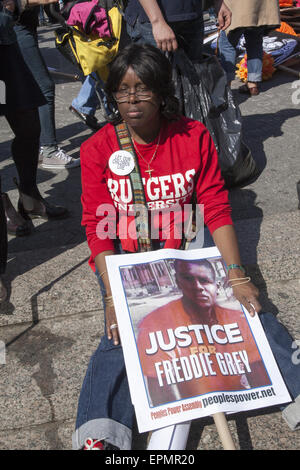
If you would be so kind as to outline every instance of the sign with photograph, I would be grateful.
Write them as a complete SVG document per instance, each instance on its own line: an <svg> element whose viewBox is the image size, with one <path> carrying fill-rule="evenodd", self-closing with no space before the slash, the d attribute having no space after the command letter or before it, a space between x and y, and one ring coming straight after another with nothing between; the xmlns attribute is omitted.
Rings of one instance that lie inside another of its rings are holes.
<svg viewBox="0 0 300 470"><path fill-rule="evenodd" d="M164 249L153 252L116 255L106 258L108 271L117 317L132 401L135 408L139 431L144 432L222 412L229 413L261 408L291 401L262 328L258 315L252 317L234 297L226 273L226 266L216 247L186 251Z"/></svg>

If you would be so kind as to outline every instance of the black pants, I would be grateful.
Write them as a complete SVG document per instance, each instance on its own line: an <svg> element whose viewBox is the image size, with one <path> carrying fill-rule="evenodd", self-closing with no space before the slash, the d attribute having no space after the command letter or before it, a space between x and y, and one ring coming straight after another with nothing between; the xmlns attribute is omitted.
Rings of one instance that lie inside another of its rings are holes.
<svg viewBox="0 0 300 470"><path fill-rule="evenodd" d="M0 277L3 273L4 274L6 266L7 260L7 236L6 219L3 205L1 196L0 198ZM1 176L0 178L0 195L1 193Z"/></svg>
<svg viewBox="0 0 300 470"><path fill-rule="evenodd" d="M40 145L43 146L57 146L57 141L55 123L55 84L48 70L44 59L39 48L36 28L32 28L21 25L18 25L14 28L17 35L18 43L24 60L45 98L47 102L42 106L39 107L39 114L41 126Z"/></svg>
<svg viewBox="0 0 300 470"><path fill-rule="evenodd" d="M40 125L39 116L37 108L32 109L22 110L8 110L5 115L6 118L15 136L12 142L11 147L12 156L18 173L20 190L24 193L33 197L39 195L36 182L37 174L39 147Z"/></svg>
<svg viewBox="0 0 300 470"><path fill-rule="evenodd" d="M4 114L15 136L11 145L11 150L14 162L17 170L19 181L19 186L21 191L26 194L35 197L39 197L39 192L36 181L37 177L37 172L39 148L40 124L38 112L37 108L25 110L9 110ZM0 200L0 275L4 274L7 260L7 236L6 219L1 197ZM1 187L1 179L0 182L0 193L2 192Z"/></svg>
<svg viewBox="0 0 300 470"><path fill-rule="evenodd" d="M40 128L40 124L38 110L38 106L45 105L45 99L42 94L40 89L25 63L17 43L7 45L0 45L0 79L4 81L6 88L6 104L0 104L0 114L5 116L14 134L14 136L11 146L12 156L17 170L20 190L29 196L38 197L39 193L36 182L38 161ZM6 266L7 256L7 234L6 219L1 199L0 201L0 274L3 274Z"/></svg>

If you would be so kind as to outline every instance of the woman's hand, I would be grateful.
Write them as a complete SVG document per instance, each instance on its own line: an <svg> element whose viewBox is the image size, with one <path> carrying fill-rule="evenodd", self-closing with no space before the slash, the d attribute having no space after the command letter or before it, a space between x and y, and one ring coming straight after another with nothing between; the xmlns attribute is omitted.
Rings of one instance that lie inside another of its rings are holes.
<svg viewBox="0 0 300 470"><path fill-rule="evenodd" d="M239 284L239 282L242 282L242 278L245 278L245 275L235 275L234 279L236 280L232 281L233 277L229 275L229 281L231 280L230 284L232 287L233 293L235 297L247 310L252 317L261 310L261 306L258 300L259 290L250 282ZM240 277L241 281L238 280Z"/></svg>
<svg viewBox="0 0 300 470"><path fill-rule="evenodd" d="M117 322L114 306L113 306L112 302L109 302L109 305L106 305L106 309L105 313L106 319L106 333L109 340L113 339L114 345L118 345L120 344L120 340Z"/></svg>

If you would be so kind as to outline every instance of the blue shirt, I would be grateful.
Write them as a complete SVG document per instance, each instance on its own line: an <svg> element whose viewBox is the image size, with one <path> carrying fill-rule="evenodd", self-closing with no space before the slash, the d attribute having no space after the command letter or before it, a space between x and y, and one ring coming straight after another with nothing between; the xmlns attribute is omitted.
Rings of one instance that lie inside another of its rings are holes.
<svg viewBox="0 0 300 470"><path fill-rule="evenodd" d="M202 15L202 0L156 0L159 6L167 23L182 21L187 21L194 20L198 18ZM139 1L137 0L129 0L128 5L125 12L125 18L128 23L132 26L134 25L137 19L142 23L149 22L149 19Z"/></svg>

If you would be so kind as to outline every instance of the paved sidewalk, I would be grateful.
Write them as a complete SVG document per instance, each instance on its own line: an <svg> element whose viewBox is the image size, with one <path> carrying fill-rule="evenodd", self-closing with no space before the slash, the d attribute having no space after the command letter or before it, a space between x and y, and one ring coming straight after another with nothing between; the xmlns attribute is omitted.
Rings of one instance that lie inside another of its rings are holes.
<svg viewBox="0 0 300 470"><path fill-rule="evenodd" d="M56 172L39 169L38 175L40 191L52 201L66 205L71 210L71 218L53 222L34 222L36 230L27 238L9 238L9 260L6 278L10 293L9 302L0 307L0 339L6 343L6 365L0 365L0 449L70 449L79 392L88 360L94 350L103 331L103 313L98 293L97 283L87 264L89 253L80 221L81 217L80 195L81 191L80 168ZM240 102L243 118L245 139L264 171L255 183L241 190L232 191L230 195L244 263L248 266L256 283L261 290L263 307L277 314L296 339L300 340L299 302L300 286L300 217L295 183L300 179L300 144L300 104L295 101L294 76L276 72L271 81L263 83L263 94L247 100L235 92L236 99ZM276 407L230 416L228 419L237 447L241 449L300 449L300 433L290 432ZM78 157L80 144L92 133L67 110L80 88L81 83L56 77L56 118L58 135L62 148ZM16 173L10 154L11 131L4 118L0 118L0 170L3 177L3 187L16 206L18 194L11 180ZM193 422L187 449L222 449L212 420L208 418ZM53 26L39 29L40 44L48 66L67 72L78 72L54 48ZM147 435L135 435L134 448L145 448Z"/></svg>

